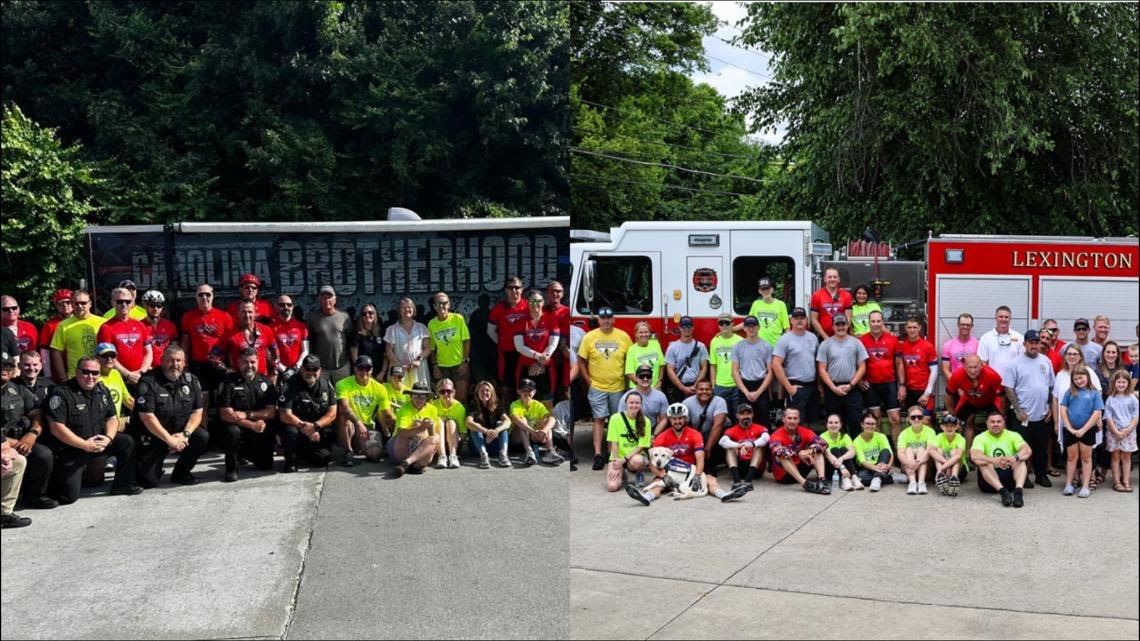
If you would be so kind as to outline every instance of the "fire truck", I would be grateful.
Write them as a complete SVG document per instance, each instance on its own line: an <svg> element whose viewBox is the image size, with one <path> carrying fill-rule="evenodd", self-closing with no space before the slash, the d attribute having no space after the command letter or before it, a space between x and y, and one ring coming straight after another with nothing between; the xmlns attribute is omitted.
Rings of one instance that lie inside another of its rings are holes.
<svg viewBox="0 0 1140 641"><path fill-rule="evenodd" d="M957 315L966 311L975 317L975 337L993 329L996 306L1007 305L1013 313L1012 328L1023 332L1049 318L1057 320L1064 340L1071 340L1073 320L1104 314L1112 320L1110 337L1123 345L1135 342L1138 313L1138 239L1132 238L943 235L920 241L926 253L922 261L899 260L897 249L870 236L833 248L828 232L811 222L750 221L746 222L627 222L607 233L571 231L570 255L572 277L569 291L573 325L589 330L592 315L602 306L613 308L617 326L631 334L637 321L647 321L663 349L679 336L678 322L683 315L694 319L696 337L706 343L717 333L716 317L727 312L739 323L757 297L757 282L762 276L771 279L777 296L789 307L808 307L811 294L820 287L824 269L838 268L845 290L866 283L883 309L888 328L899 334L907 316L924 318L929 340L938 347L955 335Z"/></svg>

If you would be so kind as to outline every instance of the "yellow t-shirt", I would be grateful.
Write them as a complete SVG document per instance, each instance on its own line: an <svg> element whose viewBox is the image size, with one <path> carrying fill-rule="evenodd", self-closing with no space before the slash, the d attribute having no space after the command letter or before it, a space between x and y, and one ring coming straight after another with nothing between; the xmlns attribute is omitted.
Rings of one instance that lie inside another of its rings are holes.
<svg viewBox="0 0 1140 641"><path fill-rule="evenodd" d="M627 389L625 374L626 354L633 342L626 332L616 328L607 334L598 329L588 332L583 338L578 351L578 356L586 362L593 388L606 392L621 392Z"/></svg>
<svg viewBox="0 0 1140 641"><path fill-rule="evenodd" d="M58 326L50 344L50 348L59 351L66 352L66 365L68 378L75 376L78 363L83 356L94 356L96 344L96 337L99 329L106 319L95 315L89 315L86 319L80 320L73 316L62 321Z"/></svg>
<svg viewBox="0 0 1140 641"><path fill-rule="evenodd" d="M129 393L121 374L118 370L112 369L106 374L102 376L100 382L106 386L110 392L117 416L123 416L122 410L124 401L129 398L133 399Z"/></svg>
<svg viewBox="0 0 1140 641"><path fill-rule="evenodd" d="M534 426L549 414L549 410L540 402L533 399L528 407L523 407L521 400L516 400L510 405L509 412L510 416L524 419L533 430Z"/></svg>
<svg viewBox="0 0 1140 641"><path fill-rule="evenodd" d="M406 386L397 391L391 383L385 382L382 385L388 397L393 413L397 413L403 405L407 404L409 400Z"/></svg>
<svg viewBox="0 0 1140 641"><path fill-rule="evenodd" d="M463 404L456 401L452 403L450 409L443 406L442 399L437 399L431 403L435 406L439 418L444 419L450 419L455 421L460 434L467 434L466 420L467 412Z"/></svg>
<svg viewBox="0 0 1140 641"><path fill-rule="evenodd" d="M436 419L440 418L433 403L426 403L422 409L416 409L414 404L409 401L400 408L396 415L396 423L393 435L398 434L402 429L406 429L412 427L414 423L426 418Z"/></svg>

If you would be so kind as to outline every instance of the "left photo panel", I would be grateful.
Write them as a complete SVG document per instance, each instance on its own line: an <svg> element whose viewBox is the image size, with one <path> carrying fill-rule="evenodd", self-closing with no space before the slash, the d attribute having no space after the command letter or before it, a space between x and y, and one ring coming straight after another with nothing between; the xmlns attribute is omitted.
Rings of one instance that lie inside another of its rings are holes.
<svg viewBox="0 0 1140 641"><path fill-rule="evenodd" d="M3 151L2 322L2 638L567 638L569 634L569 471L576 466L571 447L569 282L569 2L212 3L28 2L2 2Z"/></svg>

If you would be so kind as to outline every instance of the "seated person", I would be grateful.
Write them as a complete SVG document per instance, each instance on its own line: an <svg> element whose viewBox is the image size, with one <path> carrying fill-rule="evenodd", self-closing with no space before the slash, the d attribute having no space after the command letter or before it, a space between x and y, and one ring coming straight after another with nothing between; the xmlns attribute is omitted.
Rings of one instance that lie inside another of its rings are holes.
<svg viewBox="0 0 1140 641"><path fill-rule="evenodd" d="M823 481L825 460L823 454L827 444L812 431L799 425L800 413L798 408L791 406L784 410L783 426L770 436L769 445L772 455L773 478L779 483L798 483L806 492L822 494L830 494L830 487ZM816 473L816 479L807 479L808 474L814 469Z"/></svg>
<svg viewBox="0 0 1140 641"><path fill-rule="evenodd" d="M954 415L947 413L942 416L940 421L943 432L937 435L934 440L928 447L931 459L935 462L935 481L940 493L945 496L957 496L961 482L965 480L968 473L968 464L966 460L966 451L965 440L958 430L959 426L957 419Z"/></svg>
<svg viewBox="0 0 1140 641"><path fill-rule="evenodd" d="M237 481L239 457L248 457L260 471L271 470L276 442L276 433L271 424L277 413L277 396L275 384L258 371L258 352L252 348L244 348L238 356L238 372L226 375L217 393L217 403L221 425L218 431L225 455L224 461L225 471L223 482Z"/></svg>
<svg viewBox="0 0 1140 641"><path fill-rule="evenodd" d="M511 420L522 444L526 455L523 465L528 468L538 462L537 452L545 450L542 459L543 463L559 466L564 460L554 446L552 433L555 420L544 404L535 399L536 381L524 377L519 383L518 393L519 398L511 403L509 412Z"/></svg>
<svg viewBox="0 0 1140 641"><path fill-rule="evenodd" d="M410 401L404 404L396 416L395 432L389 441L388 450L389 457L395 463L394 475L397 479L407 473L417 474L422 472L435 456L440 446L440 428L437 410L428 402L431 395L431 389L423 382L416 382L408 393Z"/></svg>
<svg viewBox="0 0 1140 641"><path fill-rule="evenodd" d="M634 390L624 397L625 401L622 411L610 417L607 432L607 440L610 444L610 460L607 472L607 491L615 492L625 484L625 472L642 473L646 468L649 462L644 452L650 447L652 425L642 412L642 396Z"/></svg>
<svg viewBox="0 0 1140 641"><path fill-rule="evenodd" d="M753 489L753 480L758 476L762 476L765 462L764 449L768 444L770 436L766 427L753 422L753 406L749 403L742 403L737 406L736 417L736 424L726 430L719 443L725 452L726 461L733 479L733 489L743 486L749 490ZM747 466L746 476L742 482L739 470L740 462Z"/></svg>
<svg viewBox="0 0 1140 641"><path fill-rule="evenodd" d="M883 484L892 484L893 480L890 472L893 461L893 456L888 439L885 435L877 431L879 420L872 411L868 410L863 413L861 420L862 432L851 440L856 453L856 464L860 481L864 484L869 485L871 492L878 492Z"/></svg>
<svg viewBox="0 0 1140 641"><path fill-rule="evenodd" d="M825 476L829 478L837 469L841 476L841 486L842 491L863 490L864 486L856 474L854 462L855 452L851 437L843 431L842 419L839 414L833 413L826 418L826 430L821 436L827 445L824 455L826 461Z"/></svg>
<svg viewBox="0 0 1140 641"><path fill-rule="evenodd" d="M393 415L385 386L372 377L373 365L371 357L361 354L354 361L353 374L337 382L335 386L338 406L337 411L338 440L345 451L342 466L349 467L355 466L354 451L363 452L369 460L379 461L383 440L382 435L388 435Z"/></svg>
<svg viewBox="0 0 1140 641"><path fill-rule="evenodd" d="M926 481L930 460L928 448L936 436L932 428L926 425L924 421L925 414L922 406L914 405L907 409L908 427L900 432L897 444L898 456L900 467L908 478L907 495L928 494Z"/></svg>
<svg viewBox="0 0 1140 641"><path fill-rule="evenodd" d="M485 380L479 382L475 387L470 407L466 420L472 447L480 456L479 469L490 469L489 453L497 453L500 466L506 468L513 467L508 455L509 436L511 424L510 419L500 406L495 385Z"/></svg>
<svg viewBox="0 0 1140 641"><path fill-rule="evenodd" d="M1028 474L1027 462L1032 456L1031 448L1018 433L1006 429L1004 414L999 411L992 411L987 416L986 423L987 431L975 437L971 447L970 459L979 469L978 485L981 492L989 494L1000 493L1003 506L1023 507L1023 487Z"/></svg>

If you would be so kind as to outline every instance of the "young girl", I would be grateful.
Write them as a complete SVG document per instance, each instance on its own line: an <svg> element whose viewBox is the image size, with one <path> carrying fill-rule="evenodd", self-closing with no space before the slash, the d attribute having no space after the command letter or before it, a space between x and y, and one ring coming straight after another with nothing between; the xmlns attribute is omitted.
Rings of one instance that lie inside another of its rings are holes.
<svg viewBox="0 0 1140 641"><path fill-rule="evenodd" d="M887 437L883 434L877 432L878 420L871 411L867 410L863 415L861 422L862 432L851 441L856 452L856 460L859 479L865 484L869 484L871 492L878 492L883 484L891 484L893 480L890 472L893 461L893 454Z"/></svg>
<svg viewBox="0 0 1140 641"><path fill-rule="evenodd" d="M945 496L958 496L958 492L961 482L965 480L968 468L964 458L966 445L963 436L958 433L958 423L956 417L950 414L946 414L941 421L943 432L935 437L934 441L927 447L931 458L935 463L935 481L940 493Z"/></svg>
<svg viewBox="0 0 1140 641"><path fill-rule="evenodd" d="M838 414L833 413L828 415L826 422L826 430L821 436L828 446L824 453L826 464L825 478L830 478L836 469L840 470L841 478L841 487L842 491L860 490L864 489L863 483L855 474L855 468L854 464L855 450L850 436L842 431L842 421Z"/></svg>
<svg viewBox="0 0 1140 641"><path fill-rule="evenodd" d="M928 448L936 436L932 428L923 423L924 413L922 406L914 405L907 409L908 427L901 432L896 445L900 467L908 479L907 493L911 495L920 494L927 494L926 482L930 459Z"/></svg>
<svg viewBox="0 0 1140 641"><path fill-rule="evenodd" d="M1131 463L1131 453L1137 451L1137 442L1136 431L1138 419L1140 415L1140 403L1135 396L1131 395L1131 377L1127 371L1118 371L1113 375L1109 386L1112 392L1105 404L1105 411L1107 431L1107 450L1111 455L1111 468L1114 484L1114 490L1120 492L1133 492L1130 481Z"/></svg>
<svg viewBox="0 0 1140 641"><path fill-rule="evenodd" d="M1101 392L1102 399L1106 401L1113 393L1111 380L1116 373L1122 371L1127 371L1122 361L1122 355L1119 345L1115 342L1110 340L1103 344L1101 357L1093 373L1099 384L1098 388ZM1094 473L1094 482L1091 489L1096 490L1096 485L1104 483L1111 466L1112 454L1103 447L1098 447L1093 451Z"/></svg>
<svg viewBox="0 0 1140 641"><path fill-rule="evenodd" d="M643 452L650 448L652 425L642 412L642 395L636 391L631 391L625 397L625 406L622 411L610 417L607 434L607 440L610 444L610 462L607 471L607 491L616 492L624 486L624 474L626 470L636 473L646 469L648 461Z"/></svg>
<svg viewBox="0 0 1140 641"><path fill-rule="evenodd" d="M1104 406L1100 393L1090 385L1091 376L1087 368L1079 366L1072 370L1070 388L1065 393L1060 403L1059 442L1067 451L1066 484L1063 494L1067 496L1074 494L1074 479L1079 455L1082 468L1080 498L1088 498L1091 494L1089 485L1093 475L1092 450L1101 440L1099 425Z"/></svg>
<svg viewBox="0 0 1140 641"><path fill-rule="evenodd" d="M882 311L880 306L877 302L870 300L870 289L865 285L858 285L853 292L854 302L852 309L852 321L850 331L853 336L858 337L870 332L868 319L869 315L872 311Z"/></svg>

